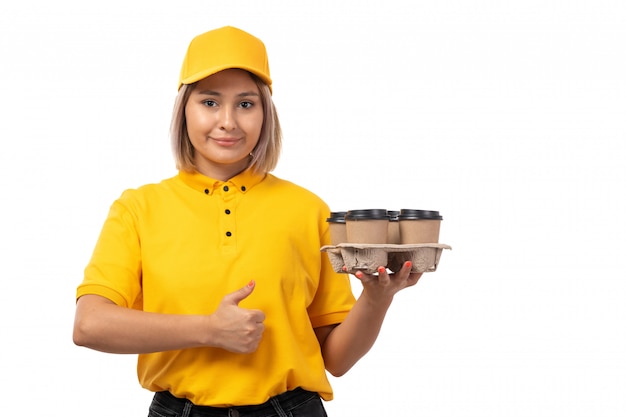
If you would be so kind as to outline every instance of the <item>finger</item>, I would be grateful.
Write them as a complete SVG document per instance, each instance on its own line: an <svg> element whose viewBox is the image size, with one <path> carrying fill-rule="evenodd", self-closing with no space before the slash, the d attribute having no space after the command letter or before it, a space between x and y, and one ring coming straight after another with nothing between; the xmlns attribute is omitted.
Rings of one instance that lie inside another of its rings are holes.
<svg viewBox="0 0 626 417"><path fill-rule="evenodd" d="M413 285L411 277L412 263L411 261L405 261L399 271L395 274L394 279L399 283L403 285L408 286Z"/></svg>
<svg viewBox="0 0 626 417"><path fill-rule="evenodd" d="M251 318L254 323L261 324L263 323L266 317L263 311L259 310L250 310L251 314Z"/></svg>
<svg viewBox="0 0 626 417"><path fill-rule="evenodd" d="M365 273L366 272L360 271L356 271L353 275L363 283L365 283L371 281L375 278L373 275Z"/></svg>
<svg viewBox="0 0 626 417"><path fill-rule="evenodd" d="M379 266L377 270L378 274L378 280L380 284L385 285L389 284L390 280L389 274L388 273L385 267L381 266Z"/></svg>
<svg viewBox="0 0 626 417"><path fill-rule="evenodd" d="M233 304L237 305L251 294L255 287L255 281L251 280L246 286L224 297L224 300Z"/></svg>

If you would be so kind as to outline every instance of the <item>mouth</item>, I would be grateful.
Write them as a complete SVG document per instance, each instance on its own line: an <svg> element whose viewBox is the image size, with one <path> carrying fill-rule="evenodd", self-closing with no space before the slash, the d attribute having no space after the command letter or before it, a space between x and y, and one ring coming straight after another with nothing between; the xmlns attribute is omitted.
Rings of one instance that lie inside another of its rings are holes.
<svg viewBox="0 0 626 417"><path fill-rule="evenodd" d="M236 138L217 138L211 137L210 139L220 146L229 147L231 147L237 144L242 139Z"/></svg>

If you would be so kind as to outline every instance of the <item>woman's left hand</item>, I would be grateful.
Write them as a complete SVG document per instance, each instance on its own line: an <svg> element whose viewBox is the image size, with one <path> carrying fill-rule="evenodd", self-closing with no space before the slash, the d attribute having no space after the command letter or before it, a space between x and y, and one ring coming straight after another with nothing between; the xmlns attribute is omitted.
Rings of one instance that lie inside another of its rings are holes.
<svg viewBox="0 0 626 417"><path fill-rule="evenodd" d="M356 278L360 280L363 285L364 293L369 299L378 301L391 300L395 294L404 289L415 285L423 274L421 273L411 273L411 269L412 265L410 261L406 261L398 272L389 274L385 267L381 266L378 269L378 274L369 274L359 271L354 274Z"/></svg>
<svg viewBox="0 0 626 417"><path fill-rule="evenodd" d="M415 285L423 273L411 273L412 263L407 261L398 272L389 274L384 266L379 267L376 274L368 274L361 271L354 272L354 276L362 282L363 291L347 316L341 324L334 326L327 326L315 329L321 346L326 368L331 374L337 377L344 374L364 355L368 352L373 345L380 331L385 315L393 300L394 295L404 289Z"/></svg>

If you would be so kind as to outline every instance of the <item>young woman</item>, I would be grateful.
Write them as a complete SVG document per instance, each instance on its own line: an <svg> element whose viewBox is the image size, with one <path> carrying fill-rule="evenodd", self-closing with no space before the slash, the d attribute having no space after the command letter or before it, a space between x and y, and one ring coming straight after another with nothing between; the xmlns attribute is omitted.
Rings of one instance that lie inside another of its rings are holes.
<svg viewBox="0 0 626 417"><path fill-rule="evenodd" d="M343 375L373 346L395 293L416 283L421 274L410 274L410 262L392 277L381 267L378 275L358 274L364 289L355 301L347 274L336 274L320 248L329 243L328 206L317 196L303 188L270 174L277 162L281 146L281 130L271 95L271 81L265 46L259 39L235 27L223 27L193 38L184 60L173 115L171 134L178 176L124 192L112 205L78 291L73 338L76 344L104 352L138 354L138 377L142 387L155 392L149 416L326 416L321 399L330 400L334 396L325 371L337 376Z"/></svg>

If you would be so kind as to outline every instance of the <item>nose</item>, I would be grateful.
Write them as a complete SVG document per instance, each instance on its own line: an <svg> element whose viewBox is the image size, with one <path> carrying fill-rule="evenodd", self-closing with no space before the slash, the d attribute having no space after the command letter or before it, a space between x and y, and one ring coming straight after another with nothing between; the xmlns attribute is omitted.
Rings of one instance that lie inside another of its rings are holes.
<svg viewBox="0 0 626 417"><path fill-rule="evenodd" d="M236 118L234 110L229 107L223 107L219 114L220 118L219 123L220 129L227 131L233 131L237 126L236 122Z"/></svg>

